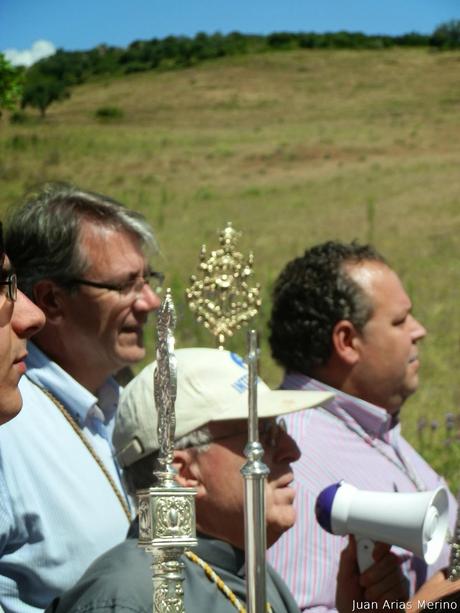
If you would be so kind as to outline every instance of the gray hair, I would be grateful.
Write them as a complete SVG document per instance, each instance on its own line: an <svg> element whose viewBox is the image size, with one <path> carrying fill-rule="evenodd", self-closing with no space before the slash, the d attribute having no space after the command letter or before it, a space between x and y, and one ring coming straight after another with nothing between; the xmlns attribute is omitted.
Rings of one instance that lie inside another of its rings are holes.
<svg viewBox="0 0 460 613"><path fill-rule="evenodd" d="M84 190L66 183L53 182L45 184L26 194L21 204L10 213L5 238L5 248L16 270L22 290L32 299L34 285L40 280L46 278L63 283L71 279L83 276L89 264L79 245L79 233L82 222L86 220L100 227L125 231L138 238L143 248L148 251L156 251L157 247L152 228L141 214L128 209L118 202L104 195Z"/></svg>
<svg viewBox="0 0 460 613"><path fill-rule="evenodd" d="M124 469L124 477L129 493L134 496L137 490L147 488L152 486L154 479L153 475L158 457L158 451L155 451L137 461ZM175 441L175 449L192 449L199 453L206 452L209 448L209 443L213 440L208 425L206 425L185 435Z"/></svg>

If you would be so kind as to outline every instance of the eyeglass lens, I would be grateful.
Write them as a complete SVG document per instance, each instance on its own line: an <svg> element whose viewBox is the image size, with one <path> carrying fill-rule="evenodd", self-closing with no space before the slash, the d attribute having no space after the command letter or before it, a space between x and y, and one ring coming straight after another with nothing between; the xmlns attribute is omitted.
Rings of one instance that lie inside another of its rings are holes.
<svg viewBox="0 0 460 613"><path fill-rule="evenodd" d="M8 273L5 280L0 282L0 287L5 288L2 293L7 296L8 299L13 302L17 300L17 277L15 273Z"/></svg>

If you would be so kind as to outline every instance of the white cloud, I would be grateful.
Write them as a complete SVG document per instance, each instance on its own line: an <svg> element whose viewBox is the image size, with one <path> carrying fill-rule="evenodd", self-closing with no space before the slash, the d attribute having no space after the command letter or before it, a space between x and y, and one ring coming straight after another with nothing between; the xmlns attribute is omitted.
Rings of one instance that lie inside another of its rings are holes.
<svg viewBox="0 0 460 613"><path fill-rule="evenodd" d="M15 66L30 66L41 59L52 55L56 52L56 48L51 42L44 40L39 40L33 43L31 49L19 50L11 48L3 51L5 58Z"/></svg>

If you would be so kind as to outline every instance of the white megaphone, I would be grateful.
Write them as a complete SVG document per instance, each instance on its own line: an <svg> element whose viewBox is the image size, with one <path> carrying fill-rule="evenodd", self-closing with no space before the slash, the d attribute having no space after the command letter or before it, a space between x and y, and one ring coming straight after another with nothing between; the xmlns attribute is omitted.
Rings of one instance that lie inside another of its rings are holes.
<svg viewBox="0 0 460 613"><path fill-rule="evenodd" d="M359 490L350 484L340 482L325 488L317 497L315 509L317 519L320 525L331 534L340 535L354 534L357 542L358 563L361 573L374 563L372 555L375 540L409 550L429 564L434 563L438 558L446 541L448 526L448 496L445 487L440 487L432 491L417 493L389 493Z"/></svg>

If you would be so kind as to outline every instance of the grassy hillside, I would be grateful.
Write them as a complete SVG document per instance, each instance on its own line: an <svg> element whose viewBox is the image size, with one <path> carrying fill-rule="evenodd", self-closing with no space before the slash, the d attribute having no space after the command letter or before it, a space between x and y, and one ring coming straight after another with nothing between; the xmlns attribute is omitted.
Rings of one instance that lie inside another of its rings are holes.
<svg viewBox="0 0 460 613"><path fill-rule="evenodd" d="M223 59L178 72L136 74L75 87L71 98L50 108L48 119L23 125L0 124L0 215L29 186L47 179L65 179L108 194L145 213L156 229L165 259L158 266L167 270L179 310L178 347L211 341L193 322L184 305L182 295L203 242L215 248L219 231L229 219L242 232L241 250L253 249L257 274L265 299L259 326L263 332L269 308L269 288L284 263L314 243L332 238L370 240L381 250L400 273L414 301L415 312L431 333L422 346L421 390L404 406L404 431L459 486L460 443L445 444L460 428L460 309L459 304L460 188L460 53L394 49L383 51L300 51ZM265 337L263 345L262 374L274 385L281 373L270 359ZM118 106L125 114L120 120L104 123L94 117L95 110L104 106ZM421 417L441 424L436 433L427 428L421 441L416 431L417 420ZM443 428L444 415L450 411L457 420L450 436ZM232 346L244 352L244 339L241 334Z"/></svg>

